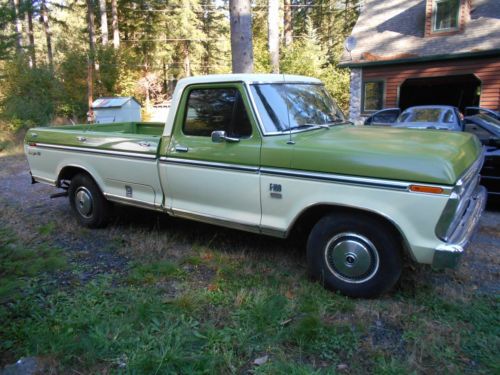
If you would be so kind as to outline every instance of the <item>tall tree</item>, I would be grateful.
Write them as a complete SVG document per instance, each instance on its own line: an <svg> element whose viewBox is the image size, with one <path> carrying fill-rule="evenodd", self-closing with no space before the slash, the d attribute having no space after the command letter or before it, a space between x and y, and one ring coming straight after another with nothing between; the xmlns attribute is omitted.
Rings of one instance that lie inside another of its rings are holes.
<svg viewBox="0 0 500 375"><path fill-rule="evenodd" d="M279 0L268 0L268 47L271 63L272 73L279 73Z"/></svg>
<svg viewBox="0 0 500 375"><path fill-rule="evenodd" d="M47 56L49 68L53 73L53 59L52 38L52 34L49 23L49 17L47 5L46 0L41 0L41 17L46 38L47 50Z"/></svg>
<svg viewBox="0 0 500 375"><path fill-rule="evenodd" d="M88 114L88 118L89 122L92 122L94 118L92 107L93 100L94 82L94 70L95 48L96 41L95 36L95 31L94 20L95 18L93 5L92 0L86 0L87 8L87 25L89 41L88 61L87 72L87 94Z"/></svg>
<svg viewBox="0 0 500 375"><path fill-rule="evenodd" d="M222 5L217 4L216 0L202 0L200 4L203 10L201 14L202 18L202 29L204 36L203 47L204 49L202 58L203 64L202 73L205 74L227 72L227 64L230 59L230 45L227 36L229 33L229 21L226 16Z"/></svg>
<svg viewBox="0 0 500 375"><path fill-rule="evenodd" d="M118 49L120 45L120 36L119 32L118 15L118 11L117 0L111 0L112 14L112 19L113 39L113 43L114 49Z"/></svg>
<svg viewBox="0 0 500 375"><path fill-rule="evenodd" d="M285 47L291 46L293 39L292 16L291 0L284 0L284 43Z"/></svg>
<svg viewBox="0 0 500 375"><path fill-rule="evenodd" d="M232 66L233 73L253 73L253 54L252 31L251 6L251 0L229 0L230 10L231 40Z"/></svg>
<svg viewBox="0 0 500 375"><path fill-rule="evenodd" d="M36 68L35 40L34 39L33 16L33 5L31 0L26 1L25 21L27 26L28 44L29 60L29 64L31 68Z"/></svg>
<svg viewBox="0 0 500 375"><path fill-rule="evenodd" d="M19 0L12 0L12 4L14 13L15 21L16 46L16 52L19 54L23 53L22 52L22 25L20 8L20 4Z"/></svg>
<svg viewBox="0 0 500 375"><path fill-rule="evenodd" d="M99 4L101 23L101 31L102 43L105 47L108 43L108 28L107 17L106 0L99 0Z"/></svg>

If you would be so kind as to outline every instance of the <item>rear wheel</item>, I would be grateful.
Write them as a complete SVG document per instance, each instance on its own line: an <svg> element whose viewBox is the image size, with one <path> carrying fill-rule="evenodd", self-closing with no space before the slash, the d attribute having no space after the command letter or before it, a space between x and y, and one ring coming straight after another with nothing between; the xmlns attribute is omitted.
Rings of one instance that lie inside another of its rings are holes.
<svg viewBox="0 0 500 375"><path fill-rule="evenodd" d="M83 225L90 228L98 228L103 227L107 224L111 207L109 202L105 199L96 183L94 181L88 174L77 174L71 181L68 191L70 204L79 222Z"/></svg>
<svg viewBox="0 0 500 375"><path fill-rule="evenodd" d="M355 297L374 297L383 293L395 285L401 275L402 263L400 251L401 245L392 229L371 216L350 214L329 214L319 220L313 228L309 236L307 246L307 254L309 270L312 276L320 280L328 289L337 290L348 296Z"/></svg>

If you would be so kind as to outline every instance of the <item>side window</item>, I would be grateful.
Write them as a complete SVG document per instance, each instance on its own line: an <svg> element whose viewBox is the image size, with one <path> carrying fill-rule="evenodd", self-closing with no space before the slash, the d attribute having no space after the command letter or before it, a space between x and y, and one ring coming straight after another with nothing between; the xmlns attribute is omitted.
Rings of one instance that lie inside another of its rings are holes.
<svg viewBox="0 0 500 375"><path fill-rule="evenodd" d="M449 110L445 113L444 118L444 123L450 124L455 122L455 119L453 114L452 111Z"/></svg>
<svg viewBox="0 0 500 375"><path fill-rule="evenodd" d="M393 123L396 121L399 114L399 111L383 111L373 116L373 123L385 123L390 124L388 123Z"/></svg>
<svg viewBox="0 0 500 375"><path fill-rule="evenodd" d="M186 107L186 113L183 128L183 133L187 135L210 137L212 132L218 130L224 130L229 135L235 137L247 137L251 135L252 129L243 102L242 98L238 90L234 88L221 88L219 89L195 89L190 91Z"/></svg>

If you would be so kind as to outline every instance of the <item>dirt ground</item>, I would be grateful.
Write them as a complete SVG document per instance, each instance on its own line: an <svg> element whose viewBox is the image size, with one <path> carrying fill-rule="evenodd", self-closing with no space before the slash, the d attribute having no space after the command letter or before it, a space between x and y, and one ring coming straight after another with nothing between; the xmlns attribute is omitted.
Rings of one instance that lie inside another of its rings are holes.
<svg viewBox="0 0 500 375"><path fill-rule="evenodd" d="M219 228L213 226L169 218L165 215L138 209L120 207L116 209L117 219L105 230L90 230L80 227L72 215L67 198L50 199L50 195L59 191L54 188L40 183L32 185L29 174L29 169L24 155L0 156L0 226L9 225L25 241L35 244L39 242L50 243L71 253L71 258L76 259L84 270L81 274L79 282L84 282L101 273L121 273L126 271L129 261L128 252L133 251L137 260L137 252L158 252L167 247L171 257L181 256L195 245L190 239L195 236L197 241L219 241L226 248L238 247L242 243L249 244L244 251L259 251L263 248L286 252L293 245L286 241ZM499 278L500 274L500 209L491 206L484 214L480 223L480 228L458 269L441 272L432 271L429 267L409 267L410 281L424 278L444 294L459 295L466 291L470 293L477 292L496 295L500 292ZM305 260L299 251L289 255L299 263ZM71 283L73 280L66 280L61 274L61 283Z"/></svg>

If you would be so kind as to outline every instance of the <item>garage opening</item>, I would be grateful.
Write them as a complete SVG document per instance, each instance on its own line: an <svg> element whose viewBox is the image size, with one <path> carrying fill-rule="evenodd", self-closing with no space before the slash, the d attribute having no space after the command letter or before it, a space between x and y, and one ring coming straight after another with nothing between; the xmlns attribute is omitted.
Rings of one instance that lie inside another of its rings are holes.
<svg viewBox="0 0 500 375"><path fill-rule="evenodd" d="M467 106L479 106L481 81L472 73L467 75L459 75L439 77L408 79L401 85L400 92L399 106L403 110L411 106L422 105L449 105L458 107L462 113Z"/></svg>

